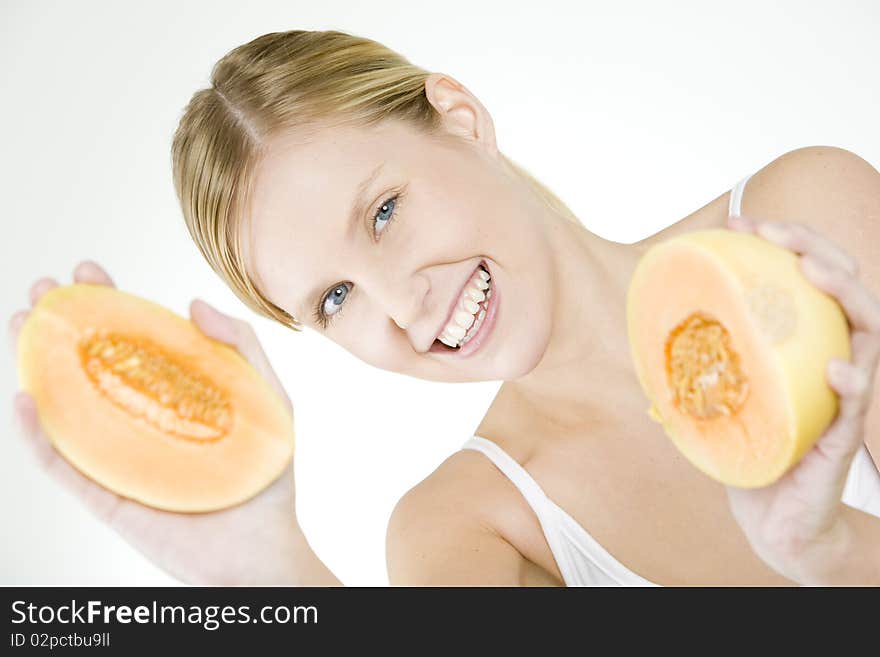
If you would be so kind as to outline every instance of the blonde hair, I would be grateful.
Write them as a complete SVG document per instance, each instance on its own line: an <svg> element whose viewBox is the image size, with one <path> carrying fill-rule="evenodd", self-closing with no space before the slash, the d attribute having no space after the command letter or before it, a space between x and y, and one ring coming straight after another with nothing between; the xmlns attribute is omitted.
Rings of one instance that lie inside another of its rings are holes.
<svg viewBox="0 0 880 657"><path fill-rule="evenodd" d="M188 230L211 267L250 309L299 332L303 323L270 301L255 285L245 267L239 227L247 212L256 167L263 150L273 136L293 128L301 131L320 126L337 125L369 127L388 120L404 121L424 135L435 136L442 133L442 118L425 96L425 82L429 73L378 42L339 31L290 31L265 34L230 51L213 66L210 87L197 91L186 106L172 140L172 161L174 185ZM556 195L510 158L501 154L510 167L552 208L576 224L580 221Z"/></svg>

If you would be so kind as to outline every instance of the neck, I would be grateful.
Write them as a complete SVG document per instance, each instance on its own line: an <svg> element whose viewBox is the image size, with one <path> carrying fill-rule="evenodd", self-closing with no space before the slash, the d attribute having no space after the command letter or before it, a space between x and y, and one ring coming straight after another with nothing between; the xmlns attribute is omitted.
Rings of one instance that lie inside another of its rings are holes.
<svg viewBox="0 0 880 657"><path fill-rule="evenodd" d="M626 297L629 280L644 247L605 240L582 226L555 215L549 224L553 251L557 255L554 314L548 347L537 366L527 374L506 384L523 400L558 425L580 427L607 413L613 398L619 400L621 387L638 386L630 355L626 321Z"/></svg>

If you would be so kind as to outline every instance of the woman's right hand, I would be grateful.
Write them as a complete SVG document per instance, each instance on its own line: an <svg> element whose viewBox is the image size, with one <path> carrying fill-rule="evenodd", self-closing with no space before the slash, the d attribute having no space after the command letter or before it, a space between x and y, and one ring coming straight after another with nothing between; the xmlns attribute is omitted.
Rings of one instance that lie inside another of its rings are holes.
<svg viewBox="0 0 880 657"><path fill-rule="evenodd" d="M24 438L42 469L158 566L173 576L187 583L229 585L252 584L335 585L341 584L311 550L297 522L295 511L294 469L292 463L283 475L257 496L242 504L225 510L198 514L181 514L154 509L117 495L81 474L56 451L42 430L34 400L26 392L17 392L14 401L14 413ZM191 320L207 335L233 346L251 363L279 394L293 415L292 404L274 372L251 326L244 321L227 316L197 298L190 305ZM95 263L85 260L74 269L74 282L114 286L108 274ZM37 281L30 290L30 305L35 305L44 293L58 285L53 279L44 278ZM16 357L18 332L29 311L19 311L10 320L13 353Z"/></svg>

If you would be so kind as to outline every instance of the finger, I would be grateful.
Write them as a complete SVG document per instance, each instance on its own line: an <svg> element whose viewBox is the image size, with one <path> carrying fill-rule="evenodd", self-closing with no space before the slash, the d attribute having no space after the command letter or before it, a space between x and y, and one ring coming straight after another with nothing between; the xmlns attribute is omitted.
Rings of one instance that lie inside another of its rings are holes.
<svg viewBox="0 0 880 657"><path fill-rule="evenodd" d="M739 232L747 232L754 233L757 223L755 220L743 215L729 215L727 222L728 227Z"/></svg>
<svg viewBox="0 0 880 657"><path fill-rule="evenodd" d="M814 446L805 456L803 460L803 467L812 470L817 467L819 471L827 473L829 462L832 466L832 471L837 473L836 478L841 488L845 482L845 476L852 459L857 451L864 442L864 422L861 416L838 416L826 430Z"/></svg>
<svg viewBox="0 0 880 657"><path fill-rule="evenodd" d="M10 319L8 324L9 330L9 338L13 356L13 360L16 360L18 336L22 326L30 311L22 310L13 314Z"/></svg>
<svg viewBox="0 0 880 657"><path fill-rule="evenodd" d="M872 382L876 374L877 367L880 360L880 333L874 334L857 331L851 335L852 350L851 361L855 366L863 370L868 376Z"/></svg>
<svg viewBox="0 0 880 657"><path fill-rule="evenodd" d="M870 380L861 369L840 359L832 359L827 366L827 378L831 387L839 394L839 410L833 421L803 460L803 467L808 468L817 467L824 470L830 462L839 475L841 487L843 483L843 478L856 452L864 441L865 416L870 405L871 385Z"/></svg>
<svg viewBox="0 0 880 657"><path fill-rule="evenodd" d="M858 262L841 248L806 225L790 222L772 222L764 221L757 224L756 229L758 234L768 240L798 253L810 255L832 267L840 268L852 276L858 275Z"/></svg>
<svg viewBox="0 0 880 657"><path fill-rule="evenodd" d="M31 287L29 293L30 305L35 306L43 295L51 289L58 286L58 282L54 279L45 277L37 280Z"/></svg>
<svg viewBox="0 0 880 657"><path fill-rule="evenodd" d="M827 369L827 378L830 386L839 394L839 416L843 418L857 418L865 415L870 407L873 386L871 374L861 367L840 359L832 359L829 363Z"/></svg>
<svg viewBox="0 0 880 657"><path fill-rule="evenodd" d="M845 312L853 329L870 333L880 333L880 301L864 286L860 280L842 269L830 267L827 263L817 260L811 255L806 255L799 258L801 270L812 283L837 299Z"/></svg>
<svg viewBox="0 0 880 657"><path fill-rule="evenodd" d="M78 283L83 283L107 285L115 288L115 283L103 268L92 260L86 260L79 263L74 270L74 281Z"/></svg>
<svg viewBox="0 0 880 657"><path fill-rule="evenodd" d="M82 474L66 461L52 445L41 429L35 403L32 396L24 392L18 392L14 399L14 416L27 448L43 471L65 489L74 495L101 520L109 522L121 502L121 498L100 486Z"/></svg>
<svg viewBox="0 0 880 657"><path fill-rule="evenodd" d="M274 371L251 325L244 321L226 315L200 299L194 299L190 306L190 316L200 329L209 336L235 347L247 361L251 363L281 397L291 414L293 413L292 405L283 386Z"/></svg>
<svg viewBox="0 0 880 657"><path fill-rule="evenodd" d="M206 302L200 299L195 299L191 302L189 310L191 318L202 332L211 337L226 343L241 350L246 347L243 337L237 329L236 324L238 320L221 312Z"/></svg>

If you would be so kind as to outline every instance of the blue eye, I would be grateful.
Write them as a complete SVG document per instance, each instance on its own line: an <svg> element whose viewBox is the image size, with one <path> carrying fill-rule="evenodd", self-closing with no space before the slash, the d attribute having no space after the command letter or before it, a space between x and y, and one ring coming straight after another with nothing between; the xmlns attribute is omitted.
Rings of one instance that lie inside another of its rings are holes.
<svg viewBox="0 0 880 657"><path fill-rule="evenodd" d="M338 313L345 299L348 295L350 283L340 283L321 299L314 311L313 315L316 322L326 329L334 315ZM396 216L403 193L400 192L387 199L378 207L374 217L374 234L383 233ZM376 224L382 222L381 228L375 228ZM383 213L387 215L384 219L380 218Z"/></svg>
<svg viewBox="0 0 880 657"><path fill-rule="evenodd" d="M329 294L325 298L322 307L323 315L327 317L334 315L342 304L348 293L347 284L342 283L338 286Z"/></svg>
<svg viewBox="0 0 880 657"><path fill-rule="evenodd" d="M396 196L386 200L382 205L381 205L374 218L379 217L383 211L390 213L385 220L385 225L390 222L393 217L397 201L397 197ZM377 232L381 232L381 229L377 231ZM392 209L388 210L389 206Z"/></svg>

